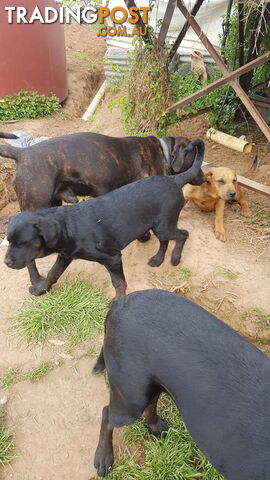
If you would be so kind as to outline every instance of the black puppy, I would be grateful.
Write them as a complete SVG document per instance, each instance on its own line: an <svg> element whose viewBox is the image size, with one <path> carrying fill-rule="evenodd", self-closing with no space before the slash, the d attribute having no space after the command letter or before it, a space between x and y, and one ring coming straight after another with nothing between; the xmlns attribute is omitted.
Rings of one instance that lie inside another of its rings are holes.
<svg viewBox="0 0 270 480"><path fill-rule="evenodd" d="M110 274L112 283L116 290L116 298L125 295L126 285L121 258L121 250L131 242L151 229L160 241L160 247L156 255L150 259L149 264L153 266L159 266L163 261L170 240L176 241L171 260L173 265L177 265L180 260L182 250L189 233L176 227L180 211L184 204L184 200L181 187L198 174L204 156L204 144L202 140L195 140L186 147L187 151L196 147L197 151L193 166L184 173L171 177L155 176L139 180L100 197L74 205L20 213L11 218L8 225L7 238L10 243L5 258L5 262L10 268L20 269L28 265L37 258L43 257L55 252L59 253L57 260L49 272L46 279L42 279L30 288L30 292L35 295L39 295L48 291L57 280L73 259L79 258L98 262L105 266Z"/></svg>
<svg viewBox="0 0 270 480"><path fill-rule="evenodd" d="M185 147L191 142L185 137L136 137L132 136L122 138L112 137L91 132L82 132L51 138L26 148L18 148L8 145L0 145L0 156L12 158L16 161L16 169L13 181L21 211L26 211L62 205L62 200L69 203L76 203L78 195L88 195L96 197L147 176L160 175L174 175L188 170L194 162L196 149L185 151ZM42 280L34 262L27 266L32 286ZM193 185L200 185L205 181L203 172L199 171L192 181ZM0 133L0 138L18 138L15 134ZM146 241L151 237L148 231L139 241Z"/></svg>
<svg viewBox="0 0 270 480"><path fill-rule="evenodd" d="M151 433L158 435L167 428L165 422L156 414L156 405L161 392L166 391L175 402L191 435L201 450L217 470L229 480L269 480L270 420L270 359L254 346L229 327L201 307L182 297L162 290L147 290L133 293L113 303L106 320L106 330L104 342L104 357L110 385L110 403L103 410L99 443L96 451L94 463L99 476L105 477L114 460L112 442L113 428L131 424L145 411L145 422Z"/></svg>

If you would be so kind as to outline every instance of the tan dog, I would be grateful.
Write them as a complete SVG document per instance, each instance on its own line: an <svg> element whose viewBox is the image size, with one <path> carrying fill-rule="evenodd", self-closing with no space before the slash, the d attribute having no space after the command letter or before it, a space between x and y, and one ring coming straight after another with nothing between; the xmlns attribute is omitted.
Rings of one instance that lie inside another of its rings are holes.
<svg viewBox="0 0 270 480"><path fill-rule="evenodd" d="M241 206L241 214L247 217L250 215L248 204L240 187L237 182L237 177L234 171L225 167L217 167L209 170L205 175L207 181L200 186L186 185L183 189L185 200L190 200L194 202L196 206L205 211L216 210L215 221L215 235L217 239L224 241L226 240L224 225L224 209L226 201L237 201Z"/></svg>

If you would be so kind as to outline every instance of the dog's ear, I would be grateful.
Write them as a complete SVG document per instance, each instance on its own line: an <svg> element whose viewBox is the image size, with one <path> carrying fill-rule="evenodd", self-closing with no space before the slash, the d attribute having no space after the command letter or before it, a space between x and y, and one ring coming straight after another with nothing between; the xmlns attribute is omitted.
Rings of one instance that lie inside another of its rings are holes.
<svg viewBox="0 0 270 480"><path fill-rule="evenodd" d="M209 171L205 173L206 181L209 183L211 183L212 179L213 173L210 169Z"/></svg>
<svg viewBox="0 0 270 480"><path fill-rule="evenodd" d="M179 173L183 171L183 169L185 162L185 158L187 153L185 149L185 148L178 144L176 144L173 149L171 156L171 167L175 173Z"/></svg>
<svg viewBox="0 0 270 480"><path fill-rule="evenodd" d="M44 217L41 217L38 221L38 222L34 224L35 229L36 228L40 235L43 239L47 247L52 248L53 248L57 245L59 234L59 225L57 221L53 219Z"/></svg>

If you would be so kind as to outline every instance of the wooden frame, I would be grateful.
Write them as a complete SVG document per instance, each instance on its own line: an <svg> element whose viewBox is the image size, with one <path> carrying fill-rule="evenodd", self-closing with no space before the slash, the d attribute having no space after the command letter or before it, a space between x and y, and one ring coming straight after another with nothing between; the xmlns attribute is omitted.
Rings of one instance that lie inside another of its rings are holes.
<svg viewBox="0 0 270 480"><path fill-rule="evenodd" d="M224 75L223 79L219 80L226 80L222 83L226 83L228 81L259 127L269 141L270 141L270 129L256 108L240 85L238 80L237 75L232 77L228 80L229 73L236 73L234 72L229 72L226 65L207 37L203 32L194 17L187 9L181 0L177 0L177 5L189 24L198 36L200 40L214 60L216 64ZM179 102L168 108L169 111L175 110L184 103ZM206 91L210 91L217 87L216 82L213 82L210 89ZM189 96L188 103L198 97L194 97L196 94ZM265 57L262 63L266 63L269 59L269 57ZM205 93L205 89L202 94L201 96Z"/></svg>
<svg viewBox="0 0 270 480"><path fill-rule="evenodd" d="M263 55L243 66L232 72L229 72L225 75L219 79L187 97L175 103L175 104L168 108L168 111L172 111L177 109L193 101L216 88L232 80L236 79L245 73L251 70L260 65L265 63L270 60L270 52L268 52Z"/></svg>

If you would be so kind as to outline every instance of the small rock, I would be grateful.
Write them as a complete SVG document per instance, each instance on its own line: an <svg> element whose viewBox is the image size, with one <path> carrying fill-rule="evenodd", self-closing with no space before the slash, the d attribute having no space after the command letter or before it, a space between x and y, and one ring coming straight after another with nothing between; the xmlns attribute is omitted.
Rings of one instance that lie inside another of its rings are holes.
<svg viewBox="0 0 270 480"><path fill-rule="evenodd" d="M1 243L0 246L1 247L8 246L9 245L9 241L8 243L6 236Z"/></svg>
<svg viewBox="0 0 270 480"><path fill-rule="evenodd" d="M72 359L73 358L70 354L66 354L62 352L61 352L57 354L59 355L59 356L65 359Z"/></svg>
<svg viewBox="0 0 270 480"><path fill-rule="evenodd" d="M0 405L5 405L7 403L8 399L9 398L5 395L4 394L1 398L0 396Z"/></svg>
<svg viewBox="0 0 270 480"><path fill-rule="evenodd" d="M64 341L59 340L55 339L50 339L48 340L49 342L50 343L57 346L61 346L66 344L66 342Z"/></svg>

